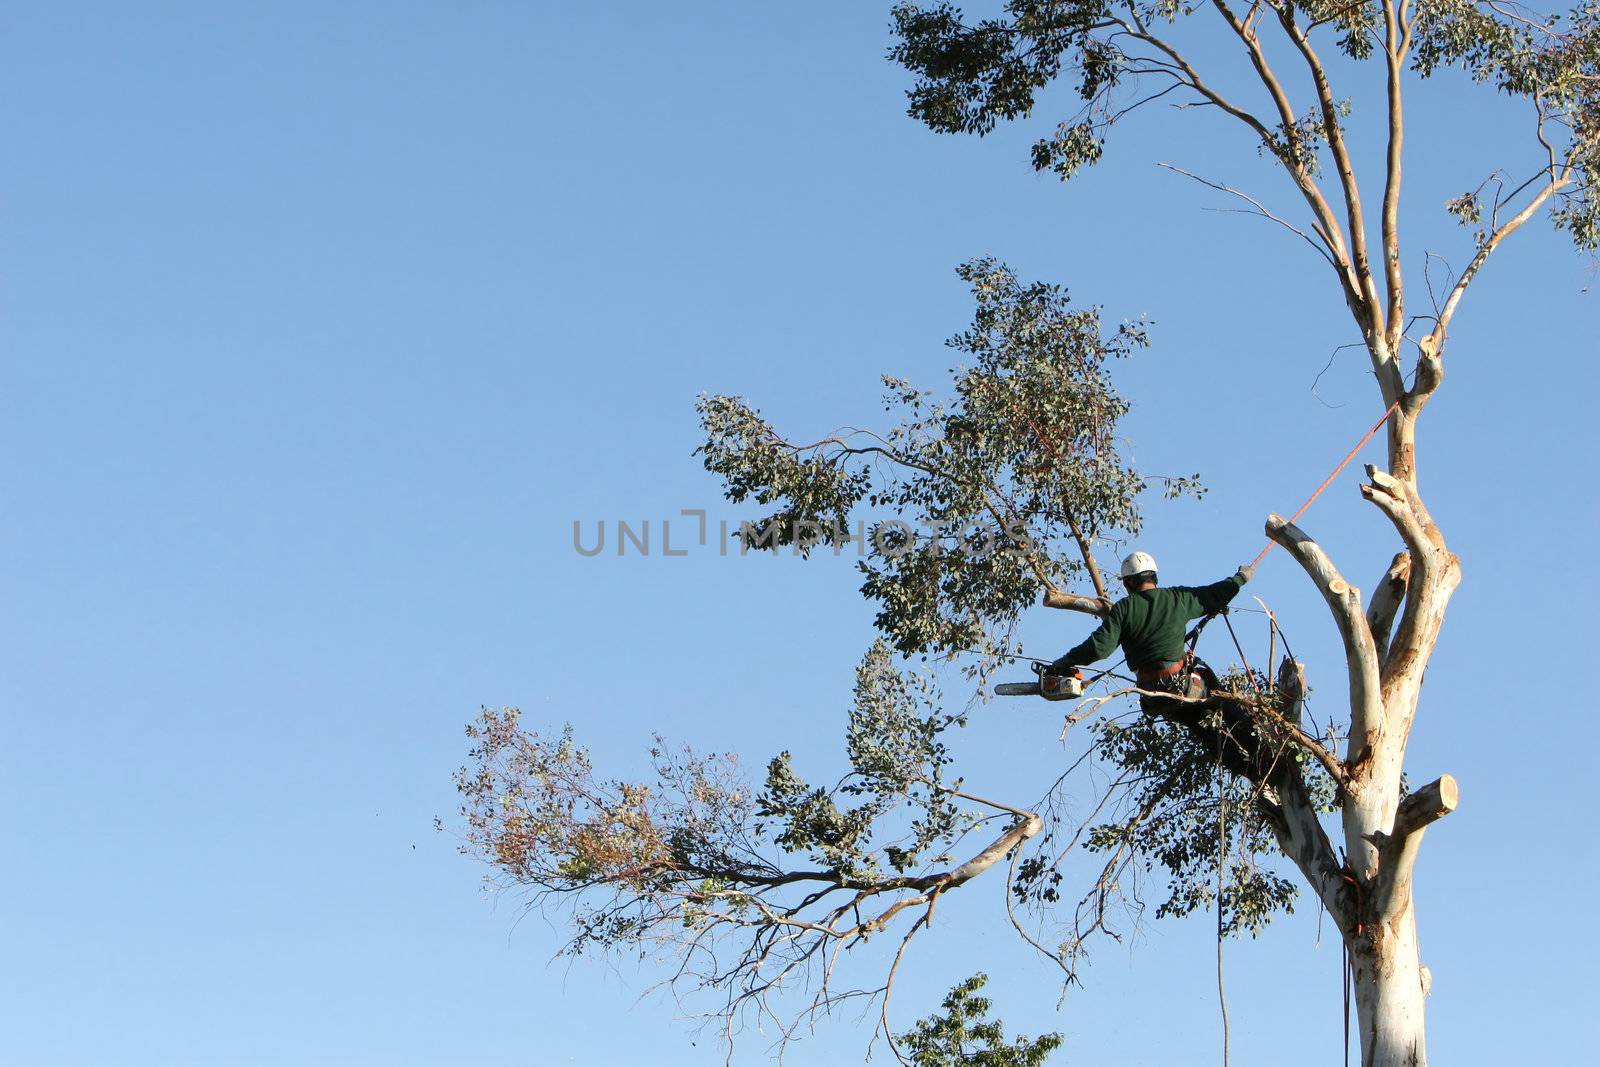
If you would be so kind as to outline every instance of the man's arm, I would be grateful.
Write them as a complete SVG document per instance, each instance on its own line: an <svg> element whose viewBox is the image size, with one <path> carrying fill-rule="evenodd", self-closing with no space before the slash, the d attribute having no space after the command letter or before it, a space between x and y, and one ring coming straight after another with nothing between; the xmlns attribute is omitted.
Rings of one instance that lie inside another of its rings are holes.
<svg viewBox="0 0 1600 1067"><path fill-rule="evenodd" d="M1051 664L1053 672L1068 673L1074 668L1106 658L1117 646L1121 630L1120 616L1114 609L1087 639Z"/></svg>
<svg viewBox="0 0 1600 1067"><path fill-rule="evenodd" d="M1244 584L1253 577L1253 568L1246 565L1240 567L1234 575L1212 584L1194 588L1192 591L1201 610L1196 616L1216 613L1226 607L1237 594Z"/></svg>

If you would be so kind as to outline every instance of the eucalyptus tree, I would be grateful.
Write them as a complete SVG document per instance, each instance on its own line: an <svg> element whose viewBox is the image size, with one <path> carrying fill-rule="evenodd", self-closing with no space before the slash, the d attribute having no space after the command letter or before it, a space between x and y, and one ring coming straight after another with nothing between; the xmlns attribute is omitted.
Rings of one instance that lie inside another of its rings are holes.
<svg viewBox="0 0 1600 1067"><path fill-rule="evenodd" d="M947 3L899 5L892 11L897 38L890 54L914 75L909 113L936 131L985 134L1000 122L1030 116L1040 91L1061 77L1073 79L1077 108L1033 147L1033 166L1067 179L1100 159L1116 126L1149 101L1177 102L1194 121L1219 122L1241 132L1238 145L1267 159L1297 193L1304 222L1270 210L1254 195L1209 181L1306 242L1320 259L1329 297L1343 302L1363 342L1387 415L1387 464L1370 468L1362 492L1404 543L1367 604L1315 540L1278 517L1268 520L1267 534L1291 553L1324 596L1345 646L1350 740L1334 764L1345 863L1313 820L1299 817L1279 841L1340 927L1353 964L1364 1063L1425 1063L1424 1003L1429 976L1419 957L1411 882L1423 830L1456 803L1456 786L1448 776L1407 795L1402 767L1427 667L1462 569L1426 505L1420 482L1417 436L1425 409L1442 385L1450 327L1465 295L1496 248L1542 211L1586 251L1600 245L1600 5L1591 1L1559 14L1499 0L1191 0L1012 0L975 19ZM1425 315L1408 312L1406 279L1422 254L1402 240L1401 212L1407 91L1416 80L1458 72L1526 104L1528 158L1508 142L1506 167L1483 179L1463 174L1468 191L1444 205L1471 231L1471 255ZM1371 86L1383 104L1373 122L1358 122L1345 95ZM1363 147L1384 161L1375 173L1357 174Z"/></svg>
<svg viewBox="0 0 1600 1067"><path fill-rule="evenodd" d="M975 20L946 4L895 7L893 57L915 75L909 111L935 130L981 134L1032 113L1041 89L1070 78L1077 109L1034 147L1033 166L1069 178L1101 157L1112 129L1149 101L1182 102L1191 120L1231 123L1303 203L1304 222L1271 210L1257 196L1209 181L1309 245L1363 340L1387 415L1387 459L1361 488L1400 544L1367 599L1309 534L1276 515L1265 526L1322 594L1344 646L1348 721L1326 732L1305 726L1303 666L1239 672L1198 708L1140 714L1102 690L1072 709L1065 725L1087 731L1106 786L1083 819L1069 820L1060 801L1071 773L1015 796L982 796L958 775L947 733L966 719L907 658L963 655L976 684L1018 652L1013 628L1034 603L1099 614L1110 602L1095 548L1139 533L1146 495L1202 493L1198 479L1144 476L1118 451L1117 423L1127 409L1110 369L1149 341L1141 322L1110 326L1058 286L1026 282L992 259L962 266L977 305L971 327L949 341L965 361L942 389L886 377L884 426L803 437L783 433L740 397L701 398L702 460L733 500L767 509L741 532L748 550L824 552L859 546L863 595L875 604L877 635L859 666L844 729L845 773L820 779L780 752L759 783L746 782L733 758L657 745L648 781L601 778L575 736L525 728L515 711L486 711L472 727L472 761L460 774L466 849L490 862L497 879L572 908L571 952L626 948L661 953L672 986L703 988L730 1038L749 1020L766 1020L786 1040L836 1006L876 998L881 1028L896 1056L928 1055L972 988L956 987L950 1019L895 1038L888 1009L897 971L943 898L1003 865L1007 919L1069 981L1141 869L1164 872L1163 916L1215 906L1223 931L1257 930L1308 888L1338 927L1351 960L1364 1064L1425 1064L1425 987L1411 883L1424 830L1457 804L1449 775L1409 792L1402 770L1424 677L1461 569L1423 500L1416 442L1424 410L1442 384L1450 323L1490 255L1542 209L1584 249L1600 242L1594 175L1600 160L1600 9L1591 3L1557 18L1496 2L1141 3L1104 0L1014 0ZM1445 206L1467 227L1473 252L1425 315L1408 313L1400 205L1407 86L1451 69L1526 102L1536 156L1518 178L1497 172ZM1339 79L1373 81L1385 106L1369 128L1340 95ZM1223 708L1247 713L1270 759L1246 758L1224 728ZM1375 197L1356 174L1361 139L1375 139L1382 160ZM1067 857L1092 852L1098 874L1073 886ZM1013 1051L1035 1061L1049 1048L1020 1044ZM884 936L881 954L850 950Z"/></svg>

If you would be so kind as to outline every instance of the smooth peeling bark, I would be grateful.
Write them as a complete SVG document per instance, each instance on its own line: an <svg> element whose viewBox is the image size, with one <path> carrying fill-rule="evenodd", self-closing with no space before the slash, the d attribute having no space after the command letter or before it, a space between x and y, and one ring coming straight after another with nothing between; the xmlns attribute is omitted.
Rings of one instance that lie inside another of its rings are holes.
<svg viewBox="0 0 1600 1067"><path fill-rule="evenodd" d="M1403 913L1375 929L1363 929L1350 953L1363 1067L1425 1067L1427 1062L1425 1030L1425 989L1417 939L1415 916L1408 893Z"/></svg>
<svg viewBox="0 0 1600 1067"><path fill-rule="evenodd" d="M1344 640L1351 697L1352 733L1346 764L1351 776L1341 798L1346 864L1330 876L1343 884L1330 890L1327 860L1318 853L1309 825L1297 824L1292 788L1285 790L1280 844L1324 900L1341 929L1350 956L1364 1067L1426 1064L1425 971L1420 960L1410 876L1426 826L1455 808L1458 794L1454 779L1447 775L1403 799L1400 787L1406 743L1420 693L1423 669L1430 658L1459 569L1411 485L1369 468L1372 481L1362 492L1392 520L1409 550L1395 557L1373 606L1363 612L1360 593L1345 581L1325 552L1303 531L1275 515L1268 519L1267 534L1291 553L1321 591ZM1287 695L1303 692L1304 678L1294 671L1278 680ZM1375 634L1388 632L1398 609L1402 613L1392 641L1381 647Z"/></svg>
<svg viewBox="0 0 1600 1067"><path fill-rule="evenodd" d="M1429 825L1456 809L1460 792L1453 776L1445 775L1400 801L1390 834L1380 836L1382 863L1362 927L1346 940L1351 952L1364 1065L1426 1065L1425 1004L1432 976L1421 963L1412 893L1412 872L1421 838Z"/></svg>
<svg viewBox="0 0 1600 1067"><path fill-rule="evenodd" d="M1343 817L1347 841L1359 837L1367 847L1343 874L1356 892L1356 922L1342 929L1350 957L1364 1067L1423 1067L1426 1063L1425 980L1419 952L1411 873L1425 825L1455 806L1455 781L1448 776L1401 801L1397 795L1403 744L1398 738L1381 738L1366 769L1367 780L1360 793L1346 798Z"/></svg>

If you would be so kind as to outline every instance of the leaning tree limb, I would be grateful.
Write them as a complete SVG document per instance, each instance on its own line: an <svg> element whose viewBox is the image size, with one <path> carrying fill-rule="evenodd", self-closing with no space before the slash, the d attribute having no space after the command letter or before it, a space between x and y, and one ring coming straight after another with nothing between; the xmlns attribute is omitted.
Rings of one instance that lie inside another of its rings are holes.
<svg viewBox="0 0 1600 1067"><path fill-rule="evenodd" d="M1407 550L1396 554L1380 582L1367 608L1367 620L1381 664L1386 662L1390 638L1396 616L1404 599L1411 569L1411 556Z"/></svg>
<svg viewBox="0 0 1600 1067"><path fill-rule="evenodd" d="M1350 683L1351 744L1349 764L1357 767L1367 758L1384 725L1384 710L1377 650L1361 604L1360 591L1346 581L1321 547L1300 529L1280 516L1273 513L1266 522L1266 535L1291 554L1313 580L1330 608L1344 643Z"/></svg>

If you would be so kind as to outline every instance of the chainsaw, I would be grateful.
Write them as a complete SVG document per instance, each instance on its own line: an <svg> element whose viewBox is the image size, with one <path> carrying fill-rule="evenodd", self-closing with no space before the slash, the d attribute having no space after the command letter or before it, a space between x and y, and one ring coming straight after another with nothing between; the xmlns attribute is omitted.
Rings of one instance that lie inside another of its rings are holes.
<svg viewBox="0 0 1600 1067"><path fill-rule="evenodd" d="M1031 666L1037 676L1036 681L1023 683L1000 683L993 688L996 695L1007 696L1039 695L1048 700L1061 700L1078 698L1083 695L1082 673L1074 669L1070 675L1050 672L1048 664L1035 662Z"/></svg>

